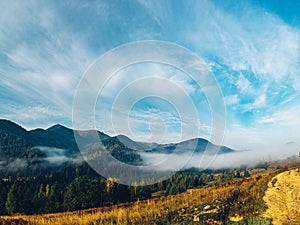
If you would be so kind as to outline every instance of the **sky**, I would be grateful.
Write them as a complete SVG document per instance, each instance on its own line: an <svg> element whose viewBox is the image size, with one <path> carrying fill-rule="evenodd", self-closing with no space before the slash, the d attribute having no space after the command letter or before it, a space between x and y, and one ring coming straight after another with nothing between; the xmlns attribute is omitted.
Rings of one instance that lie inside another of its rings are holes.
<svg viewBox="0 0 300 225"><path fill-rule="evenodd" d="M148 40L155 40L169 42L183 47L196 54L205 64L215 79L221 91L226 111L224 118L226 125L221 132L223 136L222 144L241 150L250 149L284 149L288 147L296 149L300 147L300 13L300 3L296 1L265 0L239 1L204 0L194 1L144 1L140 0L122 1L27 1L0 1L0 117L13 120L29 130L39 127L46 128L58 123L73 128L72 114L74 97L86 71L105 53L125 44ZM166 64L154 62L145 62L126 67L115 72L99 94L95 106L95 127L110 135L124 134L136 140L141 141L165 143L178 141L198 136L211 139L213 116L211 104L208 100L205 91L206 87L201 87L183 71ZM183 104L192 104L195 112L185 108ZM121 106L127 107L124 114Z"/></svg>

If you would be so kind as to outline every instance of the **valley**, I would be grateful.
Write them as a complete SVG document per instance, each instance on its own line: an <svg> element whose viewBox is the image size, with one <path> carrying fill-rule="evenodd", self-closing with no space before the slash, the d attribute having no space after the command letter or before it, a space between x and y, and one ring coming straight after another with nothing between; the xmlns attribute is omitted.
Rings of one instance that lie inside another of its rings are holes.
<svg viewBox="0 0 300 225"><path fill-rule="evenodd" d="M201 159L197 154L204 152L206 147L213 150L218 147L203 139L192 139L176 144L155 144L136 142L125 136L111 137L98 131L74 131L60 125L53 126L45 130L39 129L28 131L10 121L0 120L0 154L1 158L0 171L1 178L0 183L0 224L30 224L34 225L63 224L185 224L281 224L285 221L297 221L299 212L296 206L299 204L299 172L300 162L299 157L293 156L283 160L268 161L258 161L254 164L243 165L239 164L234 164L229 167L209 168L203 169L190 165L178 171L168 178L149 185L140 186L136 183L130 186L119 184L117 179L112 177L106 178L100 175L83 159L77 146L74 135L79 132L86 142L92 157L102 148L93 142L95 133L107 150L118 160L134 165L142 165L147 162L145 155L154 155L154 163L158 156L176 155L175 160L182 160L185 152L194 150L196 154L192 158L195 162ZM219 161L238 156L239 152L220 145L220 150L217 155Z"/></svg>

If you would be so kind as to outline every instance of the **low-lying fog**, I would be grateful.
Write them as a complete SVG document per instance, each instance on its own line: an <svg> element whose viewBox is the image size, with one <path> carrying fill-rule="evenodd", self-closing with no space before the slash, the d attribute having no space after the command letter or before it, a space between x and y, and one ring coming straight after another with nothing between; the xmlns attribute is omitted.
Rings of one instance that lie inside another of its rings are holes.
<svg viewBox="0 0 300 225"><path fill-rule="evenodd" d="M243 166L254 166L259 163L272 161L276 160L285 159L288 157L298 155L300 147L296 143L283 145L277 148L242 151L236 151L231 153L212 155L204 155L200 153L186 152L181 154L177 153L171 154L144 152L139 152L145 166L144 169L150 168L159 171L177 171L183 169L195 168L204 169L212 169L235 168ZM66 162L72 162L70 163L80 164L85 161L81 154L72 157L67 155L66 150L57 148L39 146L40 151L46 155L40 160L58 166ZM28 163L26 159L18 158L11 161L6 159L0 159L0 170L9 170L13 171L27 167Z"/></svg>
<svg viewBox="0 0 300 225"><path fill-rule="evenodd" d="M153 166L159 170L177 170L180 166L182 169L195 168L206 169L208 168L213 169L232 168L236 168L242 166L253 166L259 163L264 162L268 162L276 160L284 159L294 155L298 155L299 146L281 146L277 148L261 150L238 151L231 153L222 154L214 155L204 155L200 153L169 154L155 153L141 153L141 156L145 164L149 166Z"/></svg>
<svg viewBox="0 0 300 225"><path fill-rule="evenodd" d="M205 169L209 168L211 169L234 168L242 166L253 166L259 163L283 159L294 155L298 155L299 147L297 144L287 144L276 148L241 151L237 151L230 153L214 155L204 155L200 153L196 153L188 152L180 154L169 154L145 152L139 152L145 166L152 166L151 169L164 170L172 170L176 171L182 169L194 168ZM66 151L63 149L44 147L38 147L47 156L43 159L49 162L49 163L59 165L65 162L81 163L84 159L79 155L74 158L66 155Z"/></svg>
<svg viewBox="0 0 300 225"><path fill-rule="evenodd" d="M47 147L42 146L38 147L40 151L46 155L47 156L43 159L46 161L52 164L56 164L59 165L70 160L70 158L66 156L66 150L58 148L48 147Z"/></svg>

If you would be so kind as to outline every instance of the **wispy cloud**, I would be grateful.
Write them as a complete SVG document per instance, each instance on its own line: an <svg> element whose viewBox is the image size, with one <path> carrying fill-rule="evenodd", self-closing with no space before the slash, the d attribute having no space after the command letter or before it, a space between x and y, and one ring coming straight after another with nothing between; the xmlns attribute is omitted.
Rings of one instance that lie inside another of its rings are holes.
<svg viewBox="0 0 300 225"><path fill-rule="evenodd" d="M238 95L236 94L234 95L226 96L224 100L226 101L224 102L228 105L234 105L238 104L240 100L239 99Z"/></svg>
<svg viewBox="0 0 300 225"><path fill-rule="evenodd" d="M236 83L236 85L238 88L241 94L246 94L253 95L254 91L254 90L249 80L241 73L240 73L239 77Z"/></svg>
<svg viewBox="0 0 300 225"><path fill-rule="evenodd" d="M1 42L1 53L5 57L1 64L4 65L0 71L2 80L1 85L4 88L10 88L16 96L22 96L18 99L25 98L21 104L26 108L38 108L40 103L61 109L60 110L61 114L68 113L71 109L74 92L82 74L91 61L91 53L89 53L88 47L81 41L80 37L74 37L67 24L64 24L60 15L53 5L47 3L42 5L38 2L33 1L25 3L19 2L5 5L5 9L1 15L2 21L0 24L1 32L0 36ZM12 14L19 15L12 18Z"/></svg>
<svg viewBox="0 0 300 225"><path fill-rule="evenodd" d="M300 107L298 106L294 106L287 109L285 109L279 110L270 115L268 115L260 119L262 120L258 121L263 124L274 124L278 126L290 126L291 130L293 126L297 127L299 125L300 121L299 116L298 116L300 112Z"/></svg>
<svg viewBox="0 0 300 225"><path fill-rule="evenodd" d="M33 129L39 127L50 127L48 126L55 124L54 120L57 118L66 118L66 115L59 110L55 108L49 106L39 105L34 106L12 105L7 105L5 106L9 109L4 112L0 111L2 118L5 118L16 122L28 129Z"/></svg>
<svg viewBox="0 0 300 225"><path fill-rule="evenodd" d="M258 97L255 101L254 100L253 107L259 108L265 106L267 103L266 99L266 95L265 94L263 94L259 96Z"/></svg>
<svg viewBox="0 0 300 225"><path fill-rule="evenodd" d="M288 25L275 15L268 13L263 9L244 2L244 7L239 9L243 11L237 12L233 11L230 13L220 7L216 7L213 2L203 1L199 4L203 5L202 10L206 12L208 8L213 10L214 14L202 13L198 13L193 23L198 23L198 29L191 31L189 36L191 41L198 47L200 52L206 51L216 56L221 58L223 62L230 66L233 70L240 71L246 70L251 71L257 76L262 76L266 79L272 79L279 80L288 76L297 76L297 72L299 52L299 32ZM211 48L214 43L216 48Z"/></svg>

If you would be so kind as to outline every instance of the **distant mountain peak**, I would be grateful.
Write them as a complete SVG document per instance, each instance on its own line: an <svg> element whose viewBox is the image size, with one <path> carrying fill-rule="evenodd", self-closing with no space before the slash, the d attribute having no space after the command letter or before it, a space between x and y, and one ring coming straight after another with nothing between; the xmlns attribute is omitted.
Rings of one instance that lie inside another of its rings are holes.
<svg viewBox="0 0 300 225"><path fill-rule="evenodd" d="M120 135L114 136L120 140L127 140L134 141L131 139L127 136L123 134L118 134Z"/></svg>
<svg viewBox="0 0 300 225"><path fill-rule="evenodd" d="M65 130L73 130L71 129L66 127L60 124L56 124L46 129L48 131Z"/></svg>

